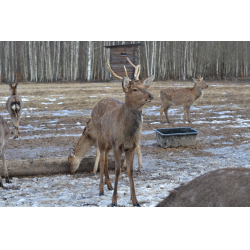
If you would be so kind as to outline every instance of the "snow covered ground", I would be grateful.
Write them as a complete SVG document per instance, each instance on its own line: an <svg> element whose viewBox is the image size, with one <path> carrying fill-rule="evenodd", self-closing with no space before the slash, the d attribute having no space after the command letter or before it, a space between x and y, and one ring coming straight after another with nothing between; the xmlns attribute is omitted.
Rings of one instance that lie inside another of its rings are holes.
<svg viewBox="0 0 250 250"><path fill-rule="evenodd" d="M142 207L149 207L154 206L169 194L169 191L179 186L180 184L185 183L209 171L227 167L250 167L250 156L245 154L249 147L247 143L237 148L228 147L216 149L209 149L208 152L216 155L208 160L201 157L188 157L188 153L181 158L176 159L170 152L168 161L161 159L155 159L149 156L143 157L143 168L141 173L137 173L136 169L138 168L137 159L135 159L135 164L134 179L137 198ZM0 188L1 195L0 200L0 207L11 206L33 206L38 207L90 206L105 207L110 206L112 198L113 191L109 191L105 186L105 195L99 198L99 173L94 176L87 173L79 173L75 175L59 175L39 177L21 178L13 178L12 183L8 184L4 183L4 188ZM126 172L120 174L118 189L118 206L131 206L129 182ZM114 184L115 175L114 171L110 171L111 184Z"/></svg>

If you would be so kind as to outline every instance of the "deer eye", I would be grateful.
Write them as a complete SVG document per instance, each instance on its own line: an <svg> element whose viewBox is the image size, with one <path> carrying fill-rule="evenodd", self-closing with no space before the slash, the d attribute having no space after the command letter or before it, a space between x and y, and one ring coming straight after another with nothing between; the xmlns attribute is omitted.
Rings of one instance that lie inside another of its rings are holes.
<svg viewBox="0 0 250 250"><path fill-rule="evenodd" d="M137 89L133 89L133 92L137 92Z"/></svg>

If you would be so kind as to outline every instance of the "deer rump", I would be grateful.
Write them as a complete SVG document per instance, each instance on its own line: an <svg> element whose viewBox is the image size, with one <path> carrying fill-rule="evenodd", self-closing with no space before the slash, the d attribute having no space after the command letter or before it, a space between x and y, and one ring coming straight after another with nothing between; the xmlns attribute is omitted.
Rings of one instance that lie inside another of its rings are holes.
<svg viewBox="0 0 250 250"><path fill-rule="evenodd" d="M7 108L12 114L13 115L14 115L17 119L20 114L20 112L22 104L20 100L20 99L15 96L11 96L9 99L7 104Z"/></svg>

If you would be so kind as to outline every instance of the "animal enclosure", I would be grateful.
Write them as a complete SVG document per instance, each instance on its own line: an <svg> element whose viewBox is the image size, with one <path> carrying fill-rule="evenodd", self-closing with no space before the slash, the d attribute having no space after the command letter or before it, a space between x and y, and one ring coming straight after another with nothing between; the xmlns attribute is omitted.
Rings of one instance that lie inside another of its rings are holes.
<svg viewBox="0 0 250 250"><path fill-rule="evenodd" d="M143 109L143 127L141 143L142 162L143 166L141 173L134 172L134 180L137 198L142 206L155 206L167 196L169 191L203 174L209 171L227 167L250 167L249 142L250 138L249 129L250 125L249 110L250 79L243 79L236 82L208 80L209 89L205 89L203 99L198 100L191 108L192 128L199 131L195 146L163 149L157 146L154 129L183 127L183 108L173 107L169 110L173 124L160 124L160 113L161 101L159 97L159 91L167 87L193 87L193 81L181 82L177 81L155 82L150 91L156 98L150 103L146 103ZM112 97L124 102L124 96L120 83L94 83L40 84L27 84L19 83L19 93L23 101L23 111L20 123L20 136L18 140L10 138L6 151L6 158L8 162L8 169L11 169L11 161L63 157L68 157L70 148L76 145L91 114L91 110L97 102L105 97ZM1 195L0 206L106 206L110 205L113 192L105 189L105 196L99 197L99 173L93 177L91 171L84 173L77 172L73 175L65 175L41 176L20 178L14 177L10 179L12 183L4 183L5 189L0 188ZM132 206L130 199L129 183L127 174L122 172L119 179L118 196L118 206ZM0 97L0 113L10 125L10 118L6 108L9 84L1 84ZM92 147L86 156L95 156L96 149ZM114 183L115 175L112 169L110 175L111 182ZM138 168L137 154L134 161L134 170ZM4 169L0 164L1 175Z"/></svg>

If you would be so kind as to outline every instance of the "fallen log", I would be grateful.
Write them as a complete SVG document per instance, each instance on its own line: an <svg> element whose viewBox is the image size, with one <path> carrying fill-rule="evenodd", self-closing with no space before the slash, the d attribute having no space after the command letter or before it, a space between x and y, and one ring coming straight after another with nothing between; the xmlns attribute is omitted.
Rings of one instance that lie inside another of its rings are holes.
<svg viewBox="0 0 250 250"><path fill-rule="evenodd" d="M10 177L33 176L39 175L58 174L69 173L68 162L67 157L58 157L54 158L50 158L34 159L23 160L7 161L7 165L8 171ZM92 171L94 166L95 158L94 156L84 157L76 173L81 172ZM108 162L108 169L115 169L115 163L113 157L109 157ZM0 167L0 174L3 175L4 173L3 169L4 168Z"/></svg>

